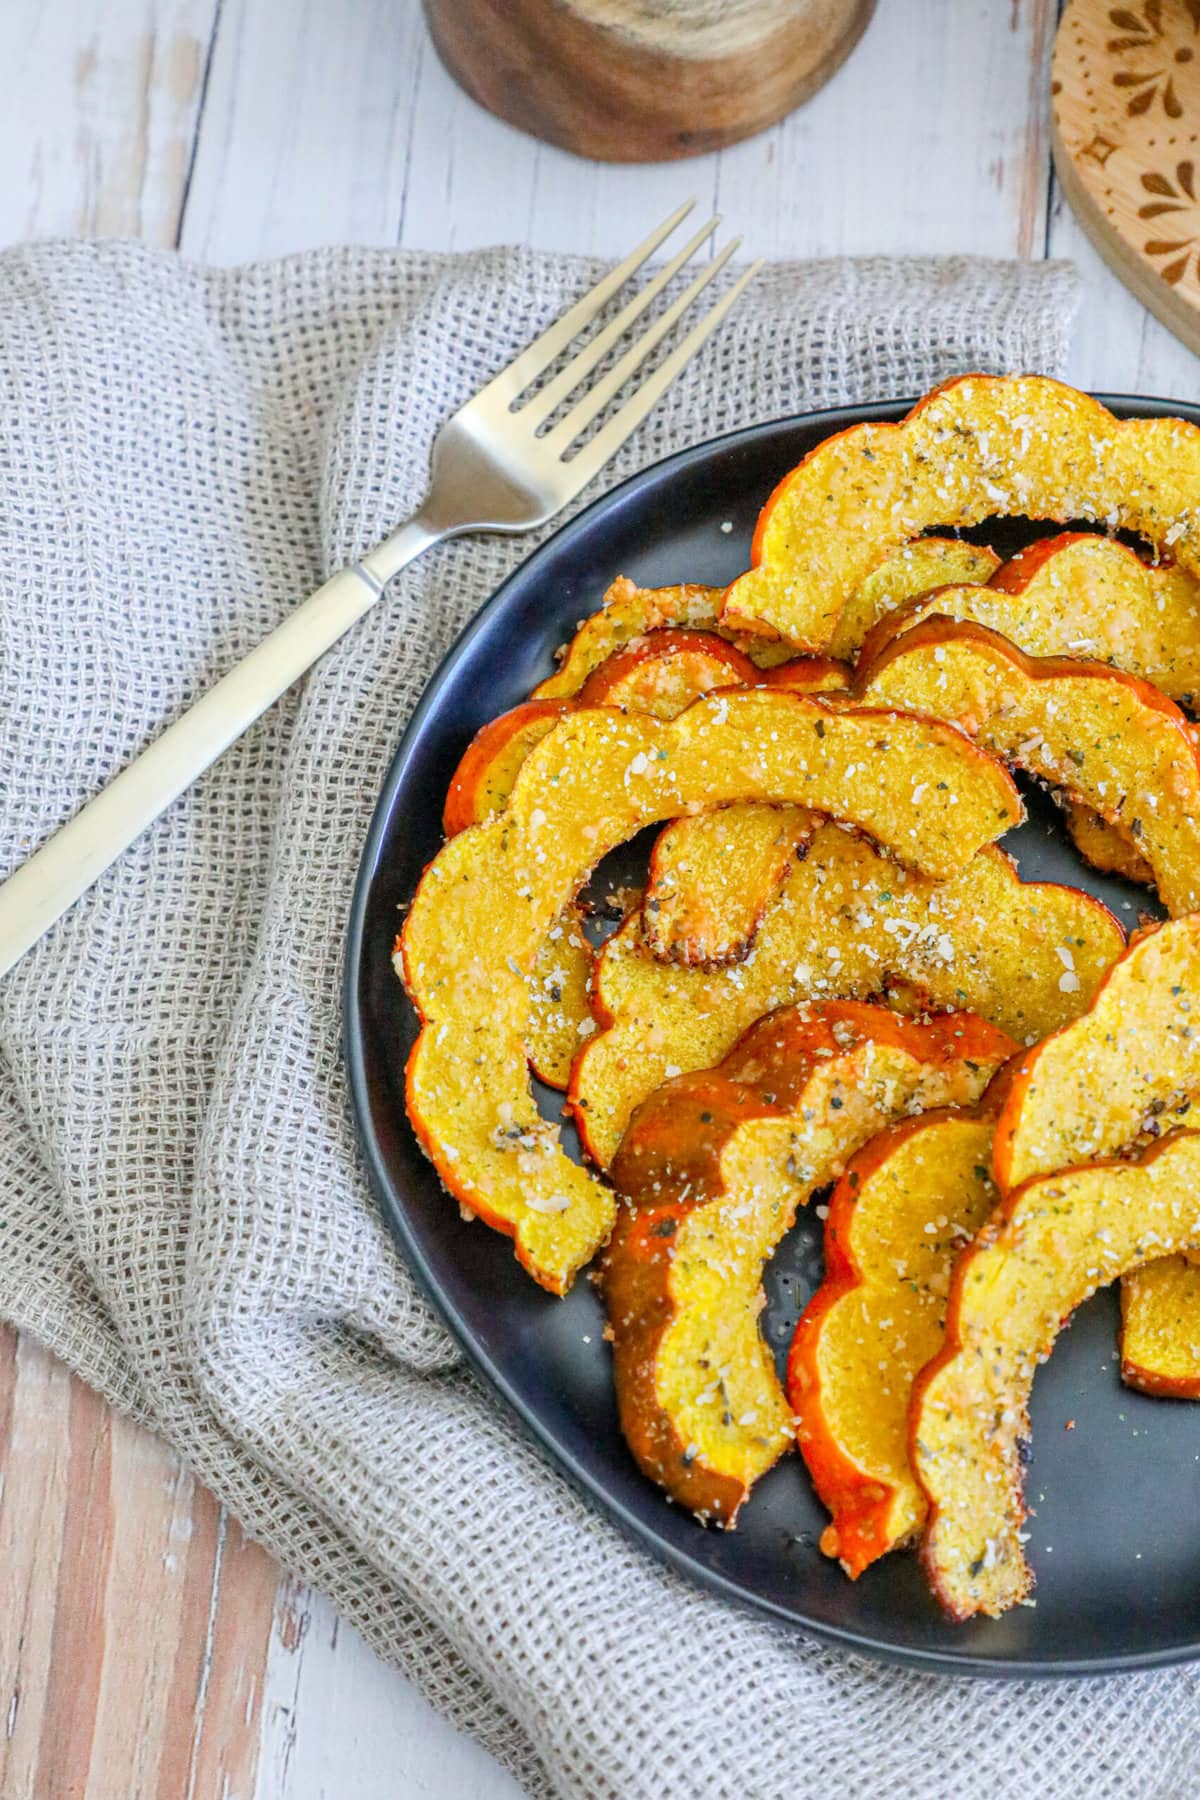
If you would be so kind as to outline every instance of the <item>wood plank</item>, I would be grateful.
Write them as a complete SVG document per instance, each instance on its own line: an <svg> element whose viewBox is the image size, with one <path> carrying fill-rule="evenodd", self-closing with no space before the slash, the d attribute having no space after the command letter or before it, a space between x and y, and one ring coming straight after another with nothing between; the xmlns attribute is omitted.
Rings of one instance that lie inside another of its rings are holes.
<svg viewBox="0 0 1200 1800"><path fill-rule="evenodd" d="M0 1338L0 1788L6 1800L76 1795L98 1800L131 1793L148 1800L249 1800L256 1776L262 1688L278 1575L269 1557L251 1545L159 1440L116 1414L45 1351L5 1331Z"/></svg>
<svg viewBox="0 0 1200 1800"><path fill-rule="evenodd" d="M1075 330L1067 377L1083 388L1146 394L1195 401L1200 400L1200 360L1138 301L1099 256L1056 183L1052 201L1049 234L1049 254L1074 260L1085 281L1084 303Z"/></svg>
<svg viewBox="0 0 1200 1800"><path fill-rule="evenodd" d="M460 1735L434 1712L415 1687L379 1660L358 1633L338 1618L327 1600L297 1582L285 1581L279 1590L263 1702L257 1800L326 1800L335 1795L353 1795L355 1800L395 1800L398 1795L450 1800L520 1800L521 1788L477 1743Z"/></svg>
<svg viewBox="0 0 1200 1800"><path fill-rule="evenodd" d="M754 252L778 256L923 252L1038 253L1044 240L1049 158L1042 91L1054 10L1053 0L993 0L968 8L882 6L847 64L810 104L761 137L713 155L657 166L592 165L536 141L486 114L459 90L435 58L414 0L344 9L307 4L288 33L278 32L265 5L226 0L213 59L182 241L188 252L223 262L342 240L452 250L510 241L605 254L624 248L640 227L690 193L719 203Z"/></svg>
<svg viewBox="0 0 1200 1800"><path fill-rule="evenodd" d="M0 118L0 243L48 235L135 235L162 246L174 244L188 172L207 56L218 0L23 0L0 7L0 64L7 76Z"/></svg>
<svg viewBox="0 0 1200 1800"><path fill-rule="evenodd" d="M408 169L408 123L427 50L418 0L365 0L351 7L327 4L327 0L299 0L286 18L264 0L223 0L180 243L187 255L226 263L281 254L332 242L395 243Z"/></svg>
<svg viewBox="0 0 1200 1800"><path fill-rule="evenodd" d="M729 219L745 226L754 252L775 257L841 255L946 254L1022 255L1041 252L1049 163L1044 111L1029 104L1049 52L1054 0L946 6L924 3L881 7L849 62L811 103L763 137L719 153L718 198Z"/></svg>

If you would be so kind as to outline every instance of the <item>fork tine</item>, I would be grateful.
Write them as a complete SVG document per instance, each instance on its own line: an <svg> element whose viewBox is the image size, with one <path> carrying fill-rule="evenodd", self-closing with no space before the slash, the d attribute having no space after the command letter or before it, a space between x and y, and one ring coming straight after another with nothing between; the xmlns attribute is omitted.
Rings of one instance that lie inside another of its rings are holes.
<svg viewBox="0 0 1200 1800"><path fill-rule="evenodd" d="M575 336L594 319L614 293L638 270L696 205L694 198L683 203L633 251L536 339L474 397L476 402L486 397L511 402L567 347Z"/></svg>
<svg viewBox="0 0 1200 1800"><path fill-rule="evenodd" d="M583 380L602 359L609 349L629 328L691 258L720 223L720 215L713 215L684 245L680 250L645 287L639 290L605 328L594 336L557 376L517 411L521 421L532 428L551 416L555 409Z"/></svg>
<svg viewBox="0 0 1200 1800"><path fill-rule="evenodd" d="M587 483L610 459L657 403L670 385L735 303L749 283L764 266L761 259L751 264L709 311L687 334L653 374L641 385L620 410L580 451L565 467L578 475L580 488Z"/></svg>
<svg viewBox="0 0 1200 1800"><path fill-rule="evenodd" d="M641 336L636 339L629 350L600 381L595 384L551 431L538 441L539 447L562 454L618 392L629 377L649 355L704 289L720 272L741 243L740 237L732 240L718 256L712 259L680 295Z"/></svg>

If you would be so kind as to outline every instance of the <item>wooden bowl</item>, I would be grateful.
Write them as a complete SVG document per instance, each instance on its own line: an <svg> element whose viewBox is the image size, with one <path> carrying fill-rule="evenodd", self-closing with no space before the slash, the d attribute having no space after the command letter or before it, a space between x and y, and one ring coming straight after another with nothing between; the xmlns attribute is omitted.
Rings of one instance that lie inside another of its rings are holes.
<svg viewBox="0 0 1200 1800"><path fill-rule="evenodd" d="M639 162L670 160L716 149L761 131L801 103L827 81L855 45L874 11L875 0L423 0L433 40L447 69L474 99L505 121L563 148L596 160Z"/></svg>

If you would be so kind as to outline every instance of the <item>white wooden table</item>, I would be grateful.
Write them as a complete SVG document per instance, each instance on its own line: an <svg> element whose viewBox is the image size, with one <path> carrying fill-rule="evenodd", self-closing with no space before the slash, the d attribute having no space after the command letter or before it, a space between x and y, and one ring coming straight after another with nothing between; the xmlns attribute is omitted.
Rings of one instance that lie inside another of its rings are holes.
<svg viewBox="0 0 1200 1800"><path fill-rule="evenodd" d="M416 0L2 0L0 29L0 242L54 234L132 234L222 264L334 242L458 249L504 240L601 253L620 251L689 192L719 208L755 254L776 256L924 252L1075 257L1088 283L1070 374L1080 385L1200 399L1200 365L1120 287L1091 251L1056 189L1048 152L1047 71L1056 0L884 0L861 46L829 87L792 119L749 144L689 163L640 168L588 166L526 139L482 113L455 89L434 58ZM154 1440L117 1418L33 1344L0 1335L0 1792L6 1800L143 1800L429 1796L439 1800L501 1800L518 1789L481 1751L455 1734L316 1597L284 1580Z"/></svg>

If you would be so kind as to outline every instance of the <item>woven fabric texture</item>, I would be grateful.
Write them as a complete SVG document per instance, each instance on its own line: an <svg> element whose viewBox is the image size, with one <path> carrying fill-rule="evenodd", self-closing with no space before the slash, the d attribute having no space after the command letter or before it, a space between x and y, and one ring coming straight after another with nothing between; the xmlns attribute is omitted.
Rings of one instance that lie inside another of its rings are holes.
<svg viewBox="0 0 1200 1800"><path fill-rule="evenodd" d="M351 885L376 792L407 715L455 634L530 544L480 539L439 549L404 574L395 593L146 835L0 987L0 1313L46 1340L86 1379L164 1434L246 1525L540 1796L787 1795L800 1783L810 1796L1038 1794L1040 1800L1196 1791L1195 1676L1185 1672L1049 1687L971 1685L883 1669L822 1648L704 1596L630 1547L547 1466L470 1374L380 1225L358 1161L338 1053L340 956ZM332 251L238 271L207 271L133 245L42 245L0 257L0 874L10 869L327 573L365 550L419 501L436 424L595 277L584 262L509 250L465 258ZM912 393L959 369L1059 368L1076 293L1069 269L969 262L873 262L771 268L609 472L612 480L672 449L755 419L840 401Z"/></svg>

